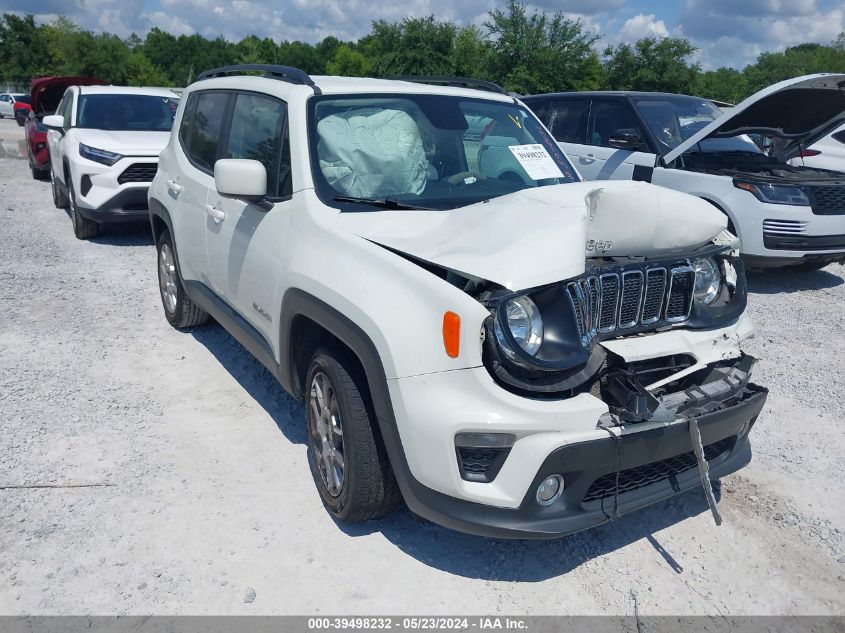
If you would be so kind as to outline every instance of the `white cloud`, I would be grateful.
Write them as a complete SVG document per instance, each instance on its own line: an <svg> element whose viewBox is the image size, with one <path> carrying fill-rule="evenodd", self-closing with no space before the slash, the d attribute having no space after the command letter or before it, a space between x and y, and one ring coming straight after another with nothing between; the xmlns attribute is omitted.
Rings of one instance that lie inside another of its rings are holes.
<svg viewBox="0 0 845 633"><path fill-rule="evenodd" d="M640 39L648 37L655 37L659 38L668 36L669 32L663 20L656 20L655 14L638 14L625 22L619 32L619 39L626 42L633 42Z"/></svg>
<svg viewBox="0 0 845 633"><path fill-rule="evenodd" d="M161 11L150 12L142 15L149 23L151 27L156 27L166 32L176 35L193 35L196 31L188 24L179 18L171 15L172 14Z"/></svg>

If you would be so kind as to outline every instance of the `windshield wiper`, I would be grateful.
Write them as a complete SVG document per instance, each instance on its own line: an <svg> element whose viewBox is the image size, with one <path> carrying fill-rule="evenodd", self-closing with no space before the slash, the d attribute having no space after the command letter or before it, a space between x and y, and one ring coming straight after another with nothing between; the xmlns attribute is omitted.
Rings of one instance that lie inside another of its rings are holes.
<svg viewBox="0 0 845 633"><path fill-rule="evenodd" d="M375 198L370 198L356 197L341 195L337 195L333 197L333 201L361 204L368 204L386 209L397 210L438 210L431 207L426 207L404 202L391 197Z"/></svg>

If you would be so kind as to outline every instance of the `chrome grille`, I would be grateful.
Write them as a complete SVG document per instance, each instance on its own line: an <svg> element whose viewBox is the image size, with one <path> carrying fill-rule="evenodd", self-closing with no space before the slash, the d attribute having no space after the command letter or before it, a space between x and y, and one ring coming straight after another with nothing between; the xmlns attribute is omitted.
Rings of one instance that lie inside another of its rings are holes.
<svg viewBox="0 0 845 633"><path fill-rule="evenodd" d="M797 220L765 219L763 222L763 231L764 235L781 235L802 234L806 232L807 221Z"/></svg>
<svg viewBox="0 0 845 633"><path fill-rule="evenodd" d="M565 293L571 303L575 319L583 345L587 345L599 334L609 334L617 330L629 330L662 322L677 323L688 320L691 308L695 277L694 271L688 264L671 268L657 267L630 270L589 276L566 283Z"/></svg>

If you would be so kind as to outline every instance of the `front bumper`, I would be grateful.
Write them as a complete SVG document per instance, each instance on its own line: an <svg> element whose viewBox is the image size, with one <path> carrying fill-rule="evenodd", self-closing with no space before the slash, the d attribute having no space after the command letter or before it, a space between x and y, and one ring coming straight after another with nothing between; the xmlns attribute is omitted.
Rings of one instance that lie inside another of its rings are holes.
<svg viewBox="0 0 845 633"><path fill-rule="evenodd" d="M148 186L136 186L123 189L110 198L104 201L100 207L92 209L79 204L77 208L80 214L87 219L99 223L113 223L137 221L145 221L149 219L148 204Z"/></svg>
<svg viewBox="0 0 845 633"><path fill-rule="evenodd" d="M567 445L552 452L542 464L518 508L498 508L454 498L416 484L412 499L406 501L414 512L436 523L455 530L496 538L554 538L591 528L611 520L616 516L639 509L701 485L695 458L689 456L692 448L687 420L680 420L669 424L656 426L646 430L608 434L602 438ZM750 384L743 400L732 407L696 417L709 461L710 478L716 479L734 472L746 465L752 458L748 435L767 398L767 390ZM536 502L534 494L539 483L550 474L562 474L566 486L562 495L552 506L545 507ZM607 486L608 481L616 482L617 469L620 492L615 495L615 485ZM595 498L585 501L589 493Z"/></svg>

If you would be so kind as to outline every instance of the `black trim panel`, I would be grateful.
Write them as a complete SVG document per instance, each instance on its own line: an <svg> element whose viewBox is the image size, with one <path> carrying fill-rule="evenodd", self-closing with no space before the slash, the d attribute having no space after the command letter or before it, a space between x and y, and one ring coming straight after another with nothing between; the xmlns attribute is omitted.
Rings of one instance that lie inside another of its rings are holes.
<svg viewBox="0 0 845 633"><path fill-rule="evenodd" d="M227 330L231 335L272 373L277 376L278 367L270 344L259 331L255 328L225 301L204 284L198 281L183 280L184 289L193 302L207 312Z"/></svg>
<svg viewBox="0 0 845 633"><path fill-rule="evenodd" d="M108 223L117 223L127 221L138 221L146 219L149 214L147 197L149 186L144 186L127 188L119 192L98 208L94 209L77 204L77 209L84 218L101 224Z"/></svg>
<svg viewBox="0 0 845 633"><path fill-rule="evenodd" d="M764 234L764 246L769 249L778 250L812 251L829 250L834 250L839 249L845 252L845 235L808 236L806 235L778 235Z"/></svg>

